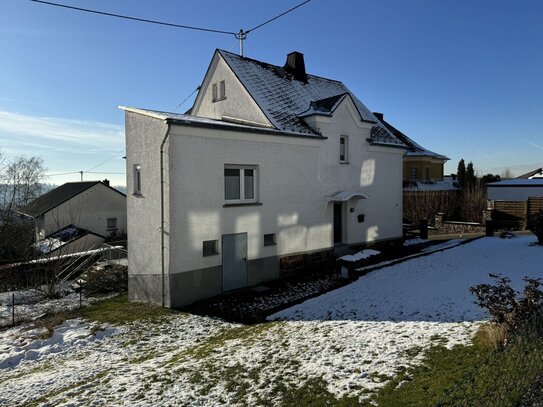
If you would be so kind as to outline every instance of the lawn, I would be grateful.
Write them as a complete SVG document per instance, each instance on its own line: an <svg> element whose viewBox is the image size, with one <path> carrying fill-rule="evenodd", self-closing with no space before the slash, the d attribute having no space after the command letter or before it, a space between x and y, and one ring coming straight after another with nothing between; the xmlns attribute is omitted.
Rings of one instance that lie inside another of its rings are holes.
<svg viewBox="0 0 543 407"><path fill-rule="evenodd" d="M455 378L462 377L488 350L473 344L471 339L486 314L476 307L467 289L472 285L489 281L488 272L506 274L518 288L524 276L542 277L543 247L533 246L534 237L520 237L513 239L487 238L375 271L346 286L271 316L270 322L248 326L228 323L221 320L126 302L126 297L117 297L74 312L50 335L44 335L44 327L29 329L26 325L0 331L0 405L185 405L296 406L363 405L374 399L381 405L397 405L397 400L410 400L411 405L430 405Z"/></svg>

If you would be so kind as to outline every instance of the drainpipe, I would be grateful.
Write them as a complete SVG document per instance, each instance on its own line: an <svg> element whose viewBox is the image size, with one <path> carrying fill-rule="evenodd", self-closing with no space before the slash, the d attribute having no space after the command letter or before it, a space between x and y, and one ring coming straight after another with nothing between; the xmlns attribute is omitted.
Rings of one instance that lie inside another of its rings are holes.
<svg viewBox="0 0 543 407"><path fill-rule="evenodd" d="M161 228L160 226L161 234L161 268L162 302L162 307L165 308L165 233L164 229L165 225L164 192L164 147L167 140L169 136L171 127L169 123L167 123L168 127L160 146L160 187L161 219Z"/></svg>

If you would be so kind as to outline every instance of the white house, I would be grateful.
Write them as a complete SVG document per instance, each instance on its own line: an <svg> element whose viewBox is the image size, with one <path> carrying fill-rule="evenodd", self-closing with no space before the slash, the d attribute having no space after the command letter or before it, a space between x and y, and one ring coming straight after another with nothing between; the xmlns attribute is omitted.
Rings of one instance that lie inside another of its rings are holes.
<svg viewBox="0 0 543 407"><path fill-rule="evenodd" d="M496 201L500 200L509 201L527 201L528 198L543 197L543 178L535 176L536 177L524 179L520 178L496 182L490 183L486 185L487 189L487 199L491 201Z"/></svg>
<svg viewBox="0 0 543 407"><path fill-rule="evenodd" d="M21 213L32 218L34 223L37 243L68 227L75 227L86 232L90 232L95 236L104 238L112 234L124 233L126 229L126 196L119 191L109 186L109 181L72 182L64 184L42 195L31 202L25 207L17 210Z"/></svg>
<svg viewBox="0 0 543 407"><path fill-rule="evenodd" d="M341 82L307 74L302 53L289 53L285 66L277 66L217 50L212 59L193 106L188 114L177 114L123 106L126 122L126 153L128 197L129 297L134 300L149 301L172 307L182 306L220 293L279 278L279 261L282 256L330 250L335 246L400 239L402 235L402 159L407 147L383 126L355 95Z"/></svg>

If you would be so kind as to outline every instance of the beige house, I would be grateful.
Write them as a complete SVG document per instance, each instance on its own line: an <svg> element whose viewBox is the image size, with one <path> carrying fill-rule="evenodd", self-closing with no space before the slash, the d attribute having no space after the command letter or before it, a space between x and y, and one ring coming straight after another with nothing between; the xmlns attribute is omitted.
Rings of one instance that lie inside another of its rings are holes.
<svg viewBox="0 0 543 407"><path fill-rule="evenodd" d="M321 252L356 244L402 239L402 160L407 146L385 127L343 83L306 73L303 55L297 52L290 53L283 67L216 50L189 115L122 106L126 115L126 154L128 197L129 295L130 299L160 303L168 307L178 307L225 292L280 278L280 260L286 256Z"/></svg>
<svg viewBox="0 0 543 407"><path fill-rule="evenodd" d="M35 236L36 242L42 241L54 234L68 227L72 227L92 233L94 237L89 241L96 242L96 235L103 240L110 235L126 233L126 195L109 186L109 181L100 181L73 182L62 185L38 197L25 207L19 209L19 213L32 218L35 228Z"/></svg>
<svg viewBox="0 0 543 407"><path fill-rule="evenodd" d="M418 183L430 183L439 184L444 181L444 163L450 159L445 156L426 149L403 133L384 120L384 114L375 112L373 113L386 128L399 139L409 147L404 157L403 164L403 179L406 186L415 185Z"/></svg>

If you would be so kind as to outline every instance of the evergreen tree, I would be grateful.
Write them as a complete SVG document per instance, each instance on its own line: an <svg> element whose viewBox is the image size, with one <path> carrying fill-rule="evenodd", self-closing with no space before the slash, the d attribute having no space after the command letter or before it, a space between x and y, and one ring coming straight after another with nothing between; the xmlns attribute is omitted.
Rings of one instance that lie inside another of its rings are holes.
<svg viewBox="0 0 543 407"><path fill-rule="evenodd" d="M474 172L473 163L469 162L466 170L465 177L465 185L467 189L473 189L476 183L476 177Z"/></svg>
<svg viewBox="0 0 543 407"><path fill-rule="evenodd" d="M466 169L464 159L461 159L459 162L457 172L457 182L459 187L462 188L465 186L466 173Z"/></svg>

